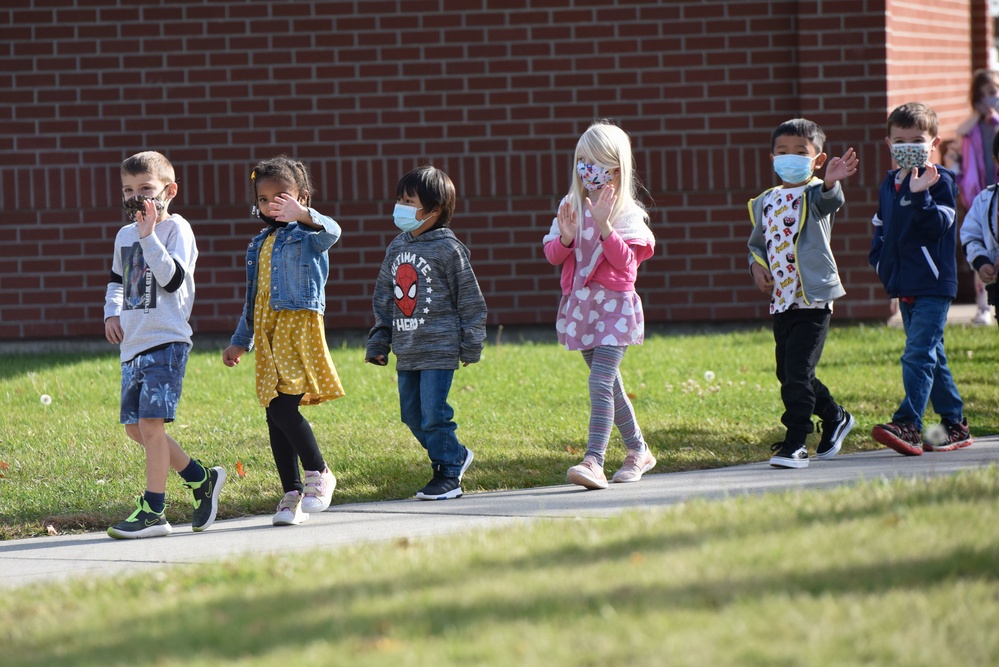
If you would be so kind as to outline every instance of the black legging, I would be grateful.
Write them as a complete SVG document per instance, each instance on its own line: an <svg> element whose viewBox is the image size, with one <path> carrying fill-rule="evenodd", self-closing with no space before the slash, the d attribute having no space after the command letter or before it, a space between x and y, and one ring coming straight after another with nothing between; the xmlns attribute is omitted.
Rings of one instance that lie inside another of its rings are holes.
<svg viewBox="0 0 999 667"><path fill-rule="evenodd" d="M296 490L302 493L304 488L299 467L299 459L306 471L324 471L325 463L310 425L298 410L302 395L289 395L279 393L266 409L266 417L273 456L285 493Z"/></svg>

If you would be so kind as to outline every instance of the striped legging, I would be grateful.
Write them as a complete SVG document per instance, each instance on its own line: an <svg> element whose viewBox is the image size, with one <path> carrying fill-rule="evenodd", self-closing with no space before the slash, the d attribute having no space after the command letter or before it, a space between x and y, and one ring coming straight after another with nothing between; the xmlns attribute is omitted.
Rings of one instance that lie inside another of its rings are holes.
<svg viewBox="0 0 999 667"><path fill-rule="evenodd" d="M624 390L619 367L626 351L626 346L599 346L593 349L581 351L590 371L588 382L591 408L586 456L595 457L602 466L604 462L604 454L607 447L612 428L616 425L628 450L634 452L641 452L646 445L636 419L633 407Z"/></svg>

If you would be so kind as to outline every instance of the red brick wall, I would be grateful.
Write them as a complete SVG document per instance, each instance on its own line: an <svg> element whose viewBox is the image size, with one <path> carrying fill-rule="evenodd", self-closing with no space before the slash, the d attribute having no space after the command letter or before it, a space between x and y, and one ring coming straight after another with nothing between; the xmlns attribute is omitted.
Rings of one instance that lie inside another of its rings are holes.
<svg viewBox="0 0 999 667"><path fill-rule="evenodd" d="M642 269L638 286L651 322L729 321L763 318L767 303L752 287L746 267L747 199L775 182L768 161L770 131L785 119L805 114L825 126L833 154L853 145L862 155L862 171L847 184L848 205L837 219L835 247L848 292L836 312L843 317L884 317L887 303L866 260L875 191L888 164L882 126L889 104L917 97L937 106L948 123L959 120L970 70L970 3L943 0L815 2L602 0L381 0L280 3L219 0L117 3L110 0L15 0L0 11L0 339L102 335L103 296L115 233L120 225L118 165L128 155L147 148L163 151L176 165L181 193L172 208L193 222L200 247L194 326L199 333L230 332L241 309L244 246L260 225L248 219L248 171L255 161L284 152L307 161L319 188L314 206L339 220L345 234L333 252L326 324L332 328L369 326L371 287L393 228L390 218L395 182L406 170L430 160L451 174L460 195L454 230L468 245L490 308L490 324L551 323L558 296L557 270L545 262L539 243L567 186L575 141L593 118L614 117L633 137L639 174L656 202L651 215L661 249Z"/></svg>

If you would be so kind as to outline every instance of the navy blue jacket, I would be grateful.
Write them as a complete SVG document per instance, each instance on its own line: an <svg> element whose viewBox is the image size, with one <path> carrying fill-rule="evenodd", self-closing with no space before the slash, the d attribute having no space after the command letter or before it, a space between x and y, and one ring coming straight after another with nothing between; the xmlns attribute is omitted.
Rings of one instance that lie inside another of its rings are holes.
<svg viewBox="0 0 999 667"><path fill-rule="evenodd" d="M954 173L937 164L940 179L926 191L914 193L909 189L910 176L906 177L896 194L895 179L898 170L889 171L880 189L878 210L873 219L874 231L869 260L876 270L890 298L927 296L957 297L957 268L956 255L957 235Z"/></svg>

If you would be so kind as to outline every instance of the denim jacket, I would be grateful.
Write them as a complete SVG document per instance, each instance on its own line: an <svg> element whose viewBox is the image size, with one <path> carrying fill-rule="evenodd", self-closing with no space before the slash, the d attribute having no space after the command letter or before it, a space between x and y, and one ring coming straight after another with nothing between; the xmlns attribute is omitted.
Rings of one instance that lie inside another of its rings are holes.
<svg viewBox="0 0 999 667"><path fill-rule="evenodd" d="M257 291L257 270L261 246L269 233L276 233L271 262L271 284L270 307L274 310L310 310L323 314L325 310L325 287L329 274L328 250L339 240L341 229L336 221L309 208L313 223L323 226L321 231L294 222L274 231L270 228L265 229L250 241L246 257L247 284L246 299L241 317L229 344L251 350L253 345L254 307Z"/></svg>

